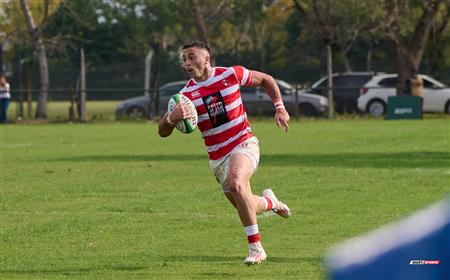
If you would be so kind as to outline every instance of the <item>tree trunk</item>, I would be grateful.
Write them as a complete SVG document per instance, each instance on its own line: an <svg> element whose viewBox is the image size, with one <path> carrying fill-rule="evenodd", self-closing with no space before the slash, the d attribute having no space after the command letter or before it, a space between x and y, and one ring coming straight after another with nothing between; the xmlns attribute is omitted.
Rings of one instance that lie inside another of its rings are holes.
<svg viewBox="0 0 450 280"><path fill-rule="evenodd" d="M147 54L146 58L145 59L145 65L144 90L144 94L149 100L148 113L147 118L152 119L155 115L156 117L155 110L153 109L154 99L153 92L150 91L151 74L151 70L152 60L154 53L153 49L150 49Z"/></svg>
<svg viewBox="0 0 450 280"><path fill-rule="evenodd" d="M265 72L267 67L266 66L266 48L264 47L262 48L260 48L260 65L261 71Z"/></svg>
<svg viewBox="0 0 450 280"><path fill-rule="evenodd" d="M410 94L410 91L407 87L407 81L412 77L413 73L417 73L422 59L423 54L429 38L429 34L435 18L439 10L439 7L443 0L428 0L425 9L414 30L414 33L409 45L406 45L406 39L401 36L398 19L399 15L395 15L394 25L396 25L393 29L394 31L387 34L394 51L398 75L397 91L397 95ZM392 2L387 6L387 8L392 8Z"/></svg>
<svg viewBox="0 0 450 280"><path fill-rule="evenodd" d="M413 38L410 49L411 53L411 61L416 68L415 71L420 64L425 49L428 41L431 28L434 22L436 16L439 10L439 6L443 0L429 0L426 7L424 12L421 18L416 26Z"/></svg>
<svg viewBox="0 0 450 280"><path fill-rule="evenodd" d="M4 44L0 43L0 72L2 73L4 71L3 62L3 45Z"/></svg>
<svg viewBox="0 0 450 280"><path fill-rule="evenodd" d="M204 18L203 14L201 12L201 6L198 0L189 0L189 3L192 8L195 19L195 25L197 33L198 39L207 42L207 29Z"/></svg>
<svg viewBox="0 0 450 280"><path fill-rule="evenodd" d="M33 41L34 46L38 60L40 81L40 91L38 101L38 105L36 111L36 118L41 119L45 119L47 116L47 103L48 95L49 79L48 66L45 47L42 36L42 32L41 28L37 27L34 22L31 11L26 0L20 0L21 7L28 29L30 35ZM46 5L48 5L48 1L46 1Z"/></svg>
<svg viewBox="0 0 450 280"><path fill-rule="evenodd" d="M40 90L36 112L36 118L41 119L47 119L47 103L48 95L49 79L48 66L45 47L42 39L40 35L35 43L36 54L38 58L39 71L40 77Z"/></svg>
<svg viewBox="0 0 450 280"><path fill-rule="evenodd" d="M344 64L346 71L347 72L351 72L352 70L352 69L351 65L347 56L347 52L342 52L342 56Z"/></svg>
<svg viewBox="0 0 450 280"><path fill-rule="evenodd" d="M332 62L333 64L332 48L330 44L327 44L327 66L328 86L328 93L329 109L328 116L330 119L333 118L334 114L334 109L333 90L333 76L332 78L333 67Z"/></svg>
<svg viewBox="0 0 450 280"><path fill-rule="evenodd" d="M368 71L372 71L372 61L373 53L372 48L369 48L367 52L366 61L366 70Z"/></svg>
<svg viewBox="0 0 450 280"><path fill-rule="evenodd" d="M409 91L407 88L407 82L406 82L408 78L410 73L414 67L411 62L410 54L406 46L401 43L402 42L398 43L394 41L391 41L391 45L393 45L393 49L395 52L395 61L398 75L398 79L396 87L396 91L397 95L409 95Z"/></svg>
<svg viewBox="0 0 450 280"><path fill-rule="evenodd" d="M32 105L32 82L31 78L32 72L31 67L31 63L29 60L27 63L27 75L26 73L27 81L27 118L30 119L32 118L32 110L33 112Z"/></svg>
<svg viewBox="0 0 450 280"><path fill-rule="evenodd" d="M239 34L235 40L234 45L234 64L237 65L239 64L239 60L240 44L240 37Z"/></svg>
<svg viewBox="0 0 450 280"><path fill-rule="evenodd" d="M80 105L80 113L79 118L80 116L80 122L86 122L87 120L86 105L86 97L87 93L86 92L86 67L84 50L82 47L80 50L80 101L79 99Z"/></svg>
<svg viewBox="0 0 450 280"><path fill-rule="evenodd" d="M161 61L162 57L161 52L161 45L157 42L153 47L156 57L156 67L154 83L154 87L156 91L156 92L154 99L155 109L156 115L154 116L159 116L160 114L160 101L159 84L161 73Z"/></svg>

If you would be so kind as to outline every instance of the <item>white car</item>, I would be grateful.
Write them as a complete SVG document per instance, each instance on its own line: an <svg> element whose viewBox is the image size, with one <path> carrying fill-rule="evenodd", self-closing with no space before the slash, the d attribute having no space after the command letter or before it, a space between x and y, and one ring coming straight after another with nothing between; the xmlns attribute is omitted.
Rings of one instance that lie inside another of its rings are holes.
<svg viewBox="0 0 450 280"><path fill-rule="evenodd" d="M386 106L388 101L388 97L396 95L397 74L384 74L375 76L361 88L359 97L357 100L357 104L358 108L361 112L365 112L375 117L382 117L386 112ZM442 112L450 114L450 88L447 87L442 83L426 75L418 75L423 79L424 85L423 108L423 112Z"/></svg>

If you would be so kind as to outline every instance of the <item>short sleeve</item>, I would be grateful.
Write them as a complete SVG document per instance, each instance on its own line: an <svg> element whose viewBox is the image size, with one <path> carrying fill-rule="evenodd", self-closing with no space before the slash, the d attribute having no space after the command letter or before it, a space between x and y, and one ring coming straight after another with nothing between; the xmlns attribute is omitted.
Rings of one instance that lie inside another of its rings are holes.
<svg viewBox="0 0 450 280"><path fill-rule="evenodd" d="M241 86L248 86L250 85L252 80L252 76L251 71L242 66L234 66L232 67L236 77L239 82Z"/></svg>

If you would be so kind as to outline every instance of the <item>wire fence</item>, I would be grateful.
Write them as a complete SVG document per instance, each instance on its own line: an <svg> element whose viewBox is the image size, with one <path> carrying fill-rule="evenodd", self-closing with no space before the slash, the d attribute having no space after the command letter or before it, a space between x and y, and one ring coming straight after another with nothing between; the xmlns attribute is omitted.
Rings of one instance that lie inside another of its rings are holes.
<svg viewBox="0 0 450 280"><path fill-rule="evenodd" d="M157 91L153 90L146 90L143 88L89 88L85 90L87 96L89 100L96 101L116 101L134 97L137 96L152 93ZM79 94L81 90L71 89L69 88L65 89L59 88L61 89L51 89L47 91L48 95L47 97L48 101L67 101L71 99L75 95ZM32 89L30 90L11 90L11 101L18 101L26 99L30 99L37 102L41 90L37 89Z"/></svg>
<svg viewBox="0 0 450 280"><path fill-rule="evenodd" d="M160 104L159 98L155 98L160 94L159 90L147 90L143 88L89 88L85 90L87 99L89 119L105 119L112 120L116 119L118 114L132 118L152 119L163 111L160 107L165 107L165 104ZM61 88L57 89L49 89L47 97L48 102L47 115L51 119L75 121L79 115L81 90L73 88ZM22 90L14 89L11 92L11 107L8 115L11 120L33 119L40 93L39 89ZM337 86L332 88L334 102L333 107L336 113L341 114L358 114L362 113L357 107L357 99L362 95L370 88L366 87ZM139 102L146 101L142 104L143 110L137 108L127 109L121 112L118 105L123 101L142 96L147 98L141 98ZM299 92L310 93L327 97L329 88L327 87L317 87L313 89L308 89ZM381 87L377 86L376 89L385 89L396 90L391 86Z"/></svg>
<svg viewBox="0 0 450 280"><path fill-rule="evenodd" d="M150 101L150 96L156 96L157 90L146 90L143 88L89 88L85 90L87 98L87 106L88 119L116 120L115 112L119 103L130 98L147 95ZM77 121L80 117L80 98L82 91L73 88L59 89L51 89L47 91L47 117L50 120L65 121ZM19 121L29 119L34 119L40 93L40 89L32 89L28 90L11 90L11 102L8 117L9 121ZM154 117L149 115L145 115L141 118L149 118Z"/></svg>

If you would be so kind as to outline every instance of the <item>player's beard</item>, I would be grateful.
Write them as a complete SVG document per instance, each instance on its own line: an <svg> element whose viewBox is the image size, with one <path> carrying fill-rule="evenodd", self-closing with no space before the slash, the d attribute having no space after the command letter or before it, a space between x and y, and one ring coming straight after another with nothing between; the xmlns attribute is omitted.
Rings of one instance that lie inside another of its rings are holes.
<svg viewBox="0 0 450 280"><path fill-rule="evenodd" d="M189 73L190 77L195 79L196 80L202 79L201 78L203 73L200 69L196 68L191 68L193 69L189 72L188 70L188 75Z"/></svg>
<svg viewBox="0 0 450 280"><path fill-rule="evenodd" d="M197 70L193 69L195 68L190 68L193 70L189 71L187 68L185 69L188 74L191 78L195 78Z"/></svg>

